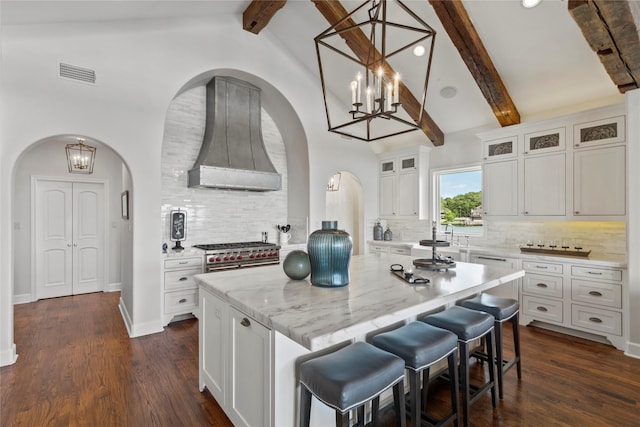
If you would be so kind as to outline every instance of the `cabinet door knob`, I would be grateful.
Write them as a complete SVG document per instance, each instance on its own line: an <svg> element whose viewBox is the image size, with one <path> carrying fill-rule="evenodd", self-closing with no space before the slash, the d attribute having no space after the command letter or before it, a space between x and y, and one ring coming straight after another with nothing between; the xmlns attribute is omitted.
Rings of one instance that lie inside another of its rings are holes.
<svg viewBox="0 0 640 427"><path fill-rule="evenodd" d="M244 317L240 323L242 326L246 327L250 326L251 323L248 318Z"/></svg>
<svg viewBox="0 0 640 427"><path fill-rule="evenodd" d="M591 291L590 290L589 295L597 297L599 297L603 296L603 294L597 291Z"/></svg>

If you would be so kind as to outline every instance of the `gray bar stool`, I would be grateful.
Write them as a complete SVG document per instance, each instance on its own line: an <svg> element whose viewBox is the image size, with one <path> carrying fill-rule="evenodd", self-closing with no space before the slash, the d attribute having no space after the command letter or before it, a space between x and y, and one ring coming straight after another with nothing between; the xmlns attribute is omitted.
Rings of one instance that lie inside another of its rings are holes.
<svg viewBox="0 0 640 427"><path fill-rule="evenodd" d="M453 421L457 427L458 411L458 394L457 385L458 381L457 364L457 336L452 332L420 322L412 322L394 330L376 335L372 339L373 344L404 359L410 383L409 402L412 427L424 425L423 418L431 426L441 426ZM444 358L448 358L448 369L450 378L452 411L447 415L439 419L433 418L426 412L430 367ZM422 399L420 392L420 377L422 373Z"/></svg>
<svg viewBox="0 0 640 427"><path fill-rule="evenodd" d="M349 427L349 411L356 408L359 421L364 427L364 404L372 400L372 412L373 426L375 424L379 407L379 397L383 392L393 386L394 402L398 426L405 427L406 421L404 390L404 360L365 342L356 342L334 352L303 362L300 366L300 427L309 427L312 395L322 402L336 411L336 426Z"/></svg>
<svg viewBox="0 0 640 427"><path fill-rule="evenodd" d="M487 312L494 317L495 341L497 374L499 394L499 398L503 399L504 394L503 387L503 378L505 373L515 365L517 366L517 377L521 380L521 364L519 334L519 305L518 300L494 296L484 293L472 298L458 302L458 305L469 309ZM509 320L512 326L515 356L512 359L505 361L503 355L503 323ZM487 359L487 354L476 350L473 355L483 360Z"/></svg>
<svg viewBox="0 0 640 427"><path fill-rule="evenodd" d="M453 306L441 312L426 316L420 320L431 325L448 330L457 335L458 339L463 416L464 420L464 427L469 425L469 407L474 402L485 392L491 390L492 407L496 407L495 379L493 347L494 333L494 318L489 314L457 306ZM481 385L470 385L469 376L470 342L484 337L487 341L489 380Z"/></svg>

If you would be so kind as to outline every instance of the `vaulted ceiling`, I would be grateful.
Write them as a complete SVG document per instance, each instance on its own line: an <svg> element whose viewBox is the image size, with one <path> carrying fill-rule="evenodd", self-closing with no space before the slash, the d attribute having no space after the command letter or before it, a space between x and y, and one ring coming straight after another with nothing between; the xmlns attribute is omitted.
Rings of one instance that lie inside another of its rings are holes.
<svg viewBox="0 0 640 427"><path fill-rule="evenodd" d="M568 0L568 11L576 22L589 45L598 56L608 74L621 93L640 87L640 47L638 28L633 14L637 5L624 0L613 1L601 0ZM428 0L437 16L460 55L498 121L503 127L520 123L520 114L468 14L462 0ZM258 34L285 4L286 0L273 1L263 0L253 0L243 14L243 29ZM349 11L341 4L340 0L311 0L330 25L335 25L348 15ZM444 145L444 135L438 126L427 113L425 123L420 124L423 131L434 145ZM344 39L354 52L367 51L369 43L365 40ZM406 110L415 104L415 93L400 101ZM411 117L418 117L414 110Z"/></svg>
<svg viewBox="0 0 640 427"><path fill-rule="evenodd" d="M640 44L638 40L638 23L640 19L640 2L632 0L544 0L535 8L525 9L518 0L405 0L406 4L422 16L437 32L426 109L426 120L421 125L424 135L435 145L444 144L446 134L469 129L510 125L622 101L624 91L638 87L640 80ZM199 1L182 0L110 1L59 1L3 0L0 4L1 25L34 25L58 22L73 22L151 20L176 21L234 19L241 26L262 38L267 31L310 72L319 75L313 39L337 18L337 2L345 10L352 10L363 0L343 0L339 2L322 0L221 0Z"/></svg>

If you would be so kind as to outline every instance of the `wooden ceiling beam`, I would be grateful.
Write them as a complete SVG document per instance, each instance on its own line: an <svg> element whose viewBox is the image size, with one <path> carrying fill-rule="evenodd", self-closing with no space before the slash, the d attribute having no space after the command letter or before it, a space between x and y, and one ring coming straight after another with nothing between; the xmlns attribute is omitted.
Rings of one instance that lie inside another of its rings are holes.
<svg viewBox="0 0 640 427"><path fill-rule="evenodd" d="M468 15L461 0L429 0L443 26L457 49L499 122L503 127L520 123L520 115L490 57Z"/></svg>
<svg viewBox="0 0 640 427"><path fill-rule="evenodd" d="M635 13L640 15L640 9L636 5L624 0L611 1L603 0L569 0L568 5L569 12L581 30L590 47L598 56L608 74L621 93L640 87L640 41L637 24L634 19L634 14L630 7L636 7Z"/></svg>
<svg viewBox="0 0 640 427"><path fill-rule="evenodd" d="M245 10L243 13L243 29L258 35L261 30L267 26L271 19L276 13L280 9L285 5L287 0L253 0Z"/></svg>
<svg viewBox="0 0 640 427"><path fill-rule="evenodd" d="M421 116L421 103L401 81L399 89L399 100L402 106L407 113L419 126L422 131L427 136L434 146L440 146L444 144L444 133L426 111L422 110ZM341 36L352 51L362 62L366 63L371 43L369 39L361 29L342 32ZM340 21L346 17L349 13L338 0L311 0L330 25L335 25ZM356 23L352 20L348 18L338 29L350 27ZM387 73L394 74L390 67ZM377 51L376 55L381 55Z"/></svg>

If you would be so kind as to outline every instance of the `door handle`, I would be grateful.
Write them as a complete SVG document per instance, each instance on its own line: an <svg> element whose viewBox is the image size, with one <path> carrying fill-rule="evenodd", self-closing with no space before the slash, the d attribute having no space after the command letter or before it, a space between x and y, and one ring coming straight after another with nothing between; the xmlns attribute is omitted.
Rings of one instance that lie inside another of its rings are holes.
<svg viewBox="0 0 640 427"><path fill-rule="evenodd" d="M251 323L250 322L248 318L244 317L240 323L242 326L246 327L250 326Z"/></svg>

